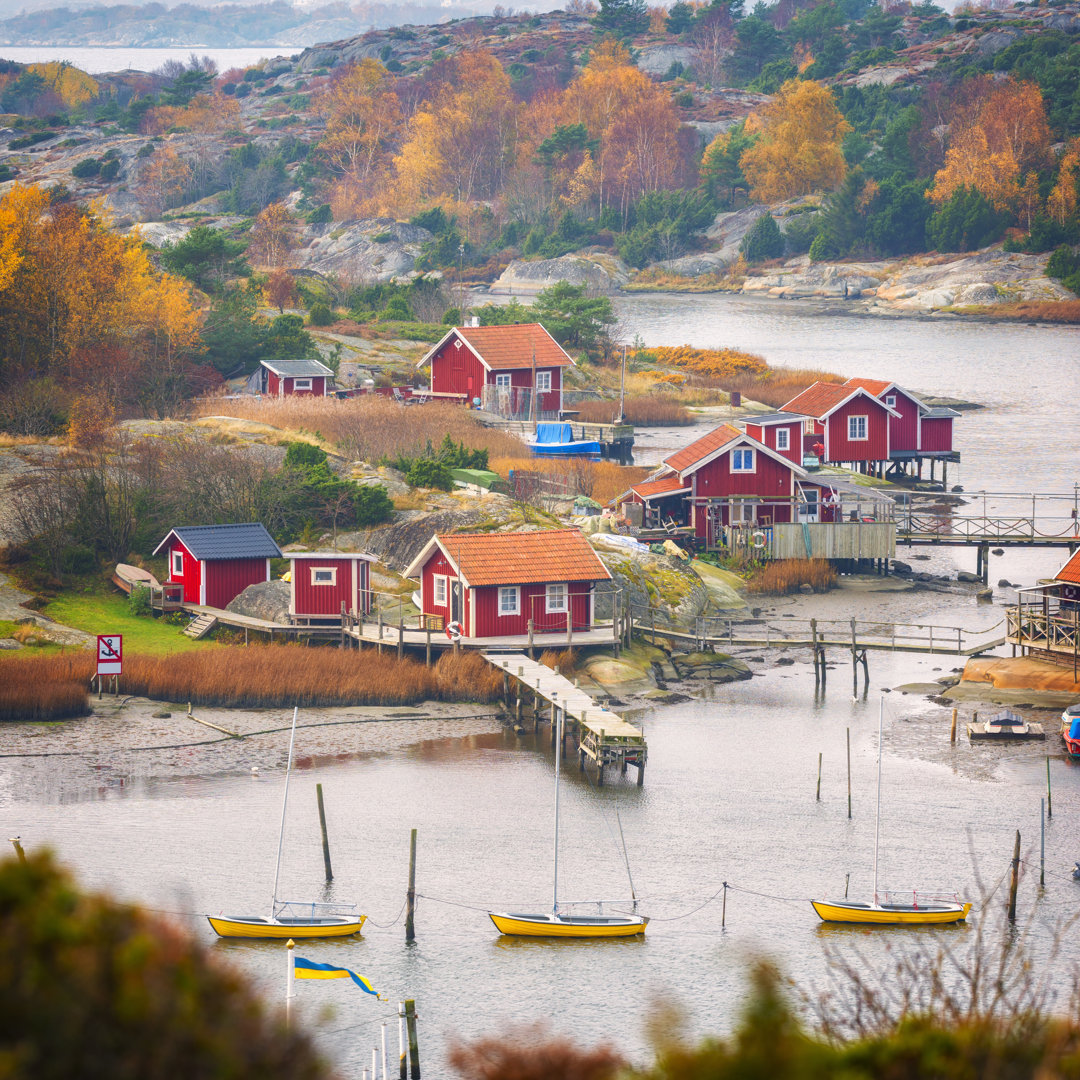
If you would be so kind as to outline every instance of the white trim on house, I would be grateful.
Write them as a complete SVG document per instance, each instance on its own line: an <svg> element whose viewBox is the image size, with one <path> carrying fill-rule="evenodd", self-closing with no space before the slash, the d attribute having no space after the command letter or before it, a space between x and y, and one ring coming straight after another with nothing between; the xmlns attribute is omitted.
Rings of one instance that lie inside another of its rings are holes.
<svg viewBox="0 0 1080 1080"><path fill-rule="evenodd" d="M465 327L452 327L416 364L417 369L421 368L430 363L446 343L455 335L461 341L488 372L493 370L483 357L467 338L463 332L475 328ZM563 355L569 366L578 367L577 363L571 355L541 326L541 330L547 335Z"/></svg>
<svg viewBox="0 0 1080 1080"><path fill-rule="evenodd" d="M449 598L448 575L442 574L432 574L433 592L433 596L432 600L433 606L442 607L447 607ZM442 595L440 600L440 590Z"/></svg>
<svg viewBox="0 0 1080 1080"><path fill-rule="evenodd" d="M669 459L665 459L664 464L673 471L678 471L679 476L684 478L688 475L692 474L742 443L748 443L751 448L762 453L788 468L797 470L803 477L807 475L803 469L789 459L748 434L742 433L681 470L676 470L674 466L668 465Z"/></svg>
<svg viewBox="0 0 1080 1080"><path fill-rule="evenodd" d="M304 390L309 390L313 389L312 382L312 377L293 377L293 391Z"/></svg>
<svg viewBox="0 0 1080 1080"><path fill-rule="evenodd" d="M184 552L182 548L173 548L170 553L171 555L171 578L183 578L184 574ZM178 556L179 558L179 567L178 564Z"/></svg>
<svg viewBox="0 0 1080 1080"><path fill-rule="evenodd" d="M538 393L550 393L552 389L552 369L536 370L536 380L534 389Z"/></svg>
<svg viewBox="0 0 1080 1080"><path fill-rule="evenodd" d="M403 576L407 578L415 578L422 574L423 569L429 559L432 552L437 548L443 555L459 579L468 584L456 563L440 542L437 535L433 535L404 571Z"/></svg>
<svg viewBox="0 0 1080 1080"><path fill-rule="evenodd" d="M348 609L354 613L358 611L359 596L358 581L358 572L359 560L351 560L351 594L352 606Z"/></svg>
<svg viewBox="0 0 1080 1080"><path fill-rule="evenodd" d="M520 586L498 586L498 599L497 616L516 616L520 615ZM512 601L512 607L504 607L504 596L509 596Z"/></svg>
<svg viewBox="0 0 1080 1080"><path fill-rule="evenodd" d="M863 395L885 410L892 416L899 418L900 414L894 409L890 407L881 399L862 387L852 386L850 394L821 414L812 418L814 418L824 423L831 415L849 403L856 396ZM802 394L799 394L778 411L788 411L805 416L814 416L812 414L788 407ZM841 385L848 387L847 383Z"/></svg>
<svg viewBox="0 0 1080 1080"><path fill-rule="evenodd" d="M790 451L790 427L777 424L776 437L776 445L775 449L778 451ZM783 445L781 445L781 435L783 438Z"/></svg>
<svg viewBox="0 0 1080 1080"><path fill-rule="evenodd" d="M206 561L202 559L199 563L200 569L200 597L199 604L206 607L207 584L206 571Z"/></svg>
<svg viewBox="0 0 1080 1080"><path fill-rule="evenodd" d="M569 603L568 582L556 582L545 585L545 614L554 614L569 612ZM560 597L561 595L561 606L558 606Z"/></svg>
<svg viewBox="0 0 1080 1080"><path fill-rule="evenodd" d="M734 447L731 452L731 473L752 474L756 472L756 459L755 450L751 448ZM745 463L746 455L749 455L749 464Z"/></svg>
<svg viewBox="0 0 1080 1080"><path fill-rule="evenodd" d="M512 376L510 372L500 372L495 372L495 380L494 385L498 388L504 388L508 389L512 388Z"/></svg>
<svg viewBox="0 0 1080 1080"><path fill-rule="evenodd" d="M271 578L271 573L270 558L268 557L265 561L265 580L270 582Z"/></svg>
<svg viewBox="0 0 1080 1080"><path fill-rule="evenodd" d="M311 586L327 586L334 587L337 583L337 567L315 566L310 566L310 582Z"/></svg>
<svg viewBox="0 0 1080 1080"><path fill-rule="evenodd" d="M864 441L869 441L869 424L868 415L860 414L852 414L847 416L847 441L851 442ZM859 426L858 422L861 422L862 434L857 433Z"/></svg>

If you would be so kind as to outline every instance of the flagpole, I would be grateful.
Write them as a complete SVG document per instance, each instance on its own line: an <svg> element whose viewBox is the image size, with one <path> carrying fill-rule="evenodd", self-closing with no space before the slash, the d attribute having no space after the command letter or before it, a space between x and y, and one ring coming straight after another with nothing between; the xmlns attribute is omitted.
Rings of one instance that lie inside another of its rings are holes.
<svg viewBox="0 0 1080 1080"><path fill-rule="evenodd" d="M372 1065L371 1074L372 1080L378 1080L378 1071L377 1066L378 1056L378 1052L377 1048L372 1048Z"/></svg>
<svg viewBox="0 0 1080 1080"><path fill-rule="evenodd" d="M287 952L287 984L286 1007L286 1027L290 1027L291 1011L291 1003L293 996L293 992L295 977L294 953L295 943L292 939L289 939L286 946Z"/></svg>
<svg viewBox="0 0 1080 1080"><path fill-rule="evenodd" d="M387 1023L384 1021L381 1027L382 1064L382 1080L388 1080L387 1075Z"/></svg>

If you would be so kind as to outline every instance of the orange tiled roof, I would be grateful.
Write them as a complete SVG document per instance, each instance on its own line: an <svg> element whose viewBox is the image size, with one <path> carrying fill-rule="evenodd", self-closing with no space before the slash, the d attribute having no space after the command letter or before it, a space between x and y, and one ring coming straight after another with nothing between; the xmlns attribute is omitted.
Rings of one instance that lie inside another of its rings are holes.
<svg viewBox="0 0 1080 1080"><path fill-rule="evenodd" d="M438 542L456 565L469 586L506 585L571 581L607 580L611 576L582 533L576 529L515 533L451 534L438 536Z"/></svg>
<svg viewBox="0 0 1080 1080"><path fill-rule="evenodd" d="M818 381L813 384L782 407L782 411L789 411L820 419L839 405L856 391L859 387Z"/></svg>
<svg viewBox="0 0 1080 1080"><path fill-rule="evenodd" d="M467 342L492 370L532 368L534 362L533 357L535 352L535 366L546 368L567 366L573 364L572 360L540 324L528 324L476 327L455 327L456 333Z"/></svg>
<svg viewBox="0 0 1080 1080"><path fill-rule="evenodd" d="M887 381L864 378L851 378L846 381L845 385L864 389L878 398L887 389L895 384Z"/></svg>
<svg viewBox="0 0 1080 1080"><path fill-rule="evenodd" d="M732 425L724 424L698 439L686 447L665 459L663 463L680 473L694 465L709 454L744 434Z"/></svg>
<svg viewBox="0 0 1080 1080"><path fill-rule="evenodd" d="M1055 580L1076 584L1080 584L1080 550L1077 550L1055 575Z"/></svg>
<svg viewBox="0 0 1080 1080"><path fill-rule="evenodd" d="M632 490L645 499L661 496L668 493L684 489L686 485L677 473L654 480L641 482L632 486Z"/></svg>

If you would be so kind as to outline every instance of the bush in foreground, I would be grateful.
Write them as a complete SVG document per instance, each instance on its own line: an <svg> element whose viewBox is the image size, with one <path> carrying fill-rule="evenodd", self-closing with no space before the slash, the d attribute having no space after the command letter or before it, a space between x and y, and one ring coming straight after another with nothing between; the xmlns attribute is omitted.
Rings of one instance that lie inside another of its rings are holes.
<svg viewBox="0 0 1080 1080"><path fill-rule="evenodd" d="M769 562L748 582L748 591L773 595L784 595L798 591L804 585L810 585L815 592L825 592L837 584L837 573L832 564L826 559L792 559Z"/></svg>
<svg viewBox="0 0 1080 1080"><path fill-rule="evenodd" d="M94 672L93 659L89 651L57 655L9 657L0 662L0 721L51 721L86 715L91 711L88 699L91 678Z"/></svg>

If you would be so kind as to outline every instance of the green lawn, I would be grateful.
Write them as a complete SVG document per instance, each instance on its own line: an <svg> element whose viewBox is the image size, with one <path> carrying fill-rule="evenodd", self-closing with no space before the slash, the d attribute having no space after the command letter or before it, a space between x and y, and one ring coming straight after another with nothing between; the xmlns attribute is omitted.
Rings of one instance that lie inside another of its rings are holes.
<svg viewBox="0 0 1080 1080"><path fill-rule="evenodd" d="M183 651L222 647L209 640L194 641L181 633L181 627L169 624L160 618L132 615L129 610L128 598L111 587L103 586L90 591L64 593L48 604L43 612L58 622L92 634L122 633L126 652L147 655L165 655Z"/></svg>

